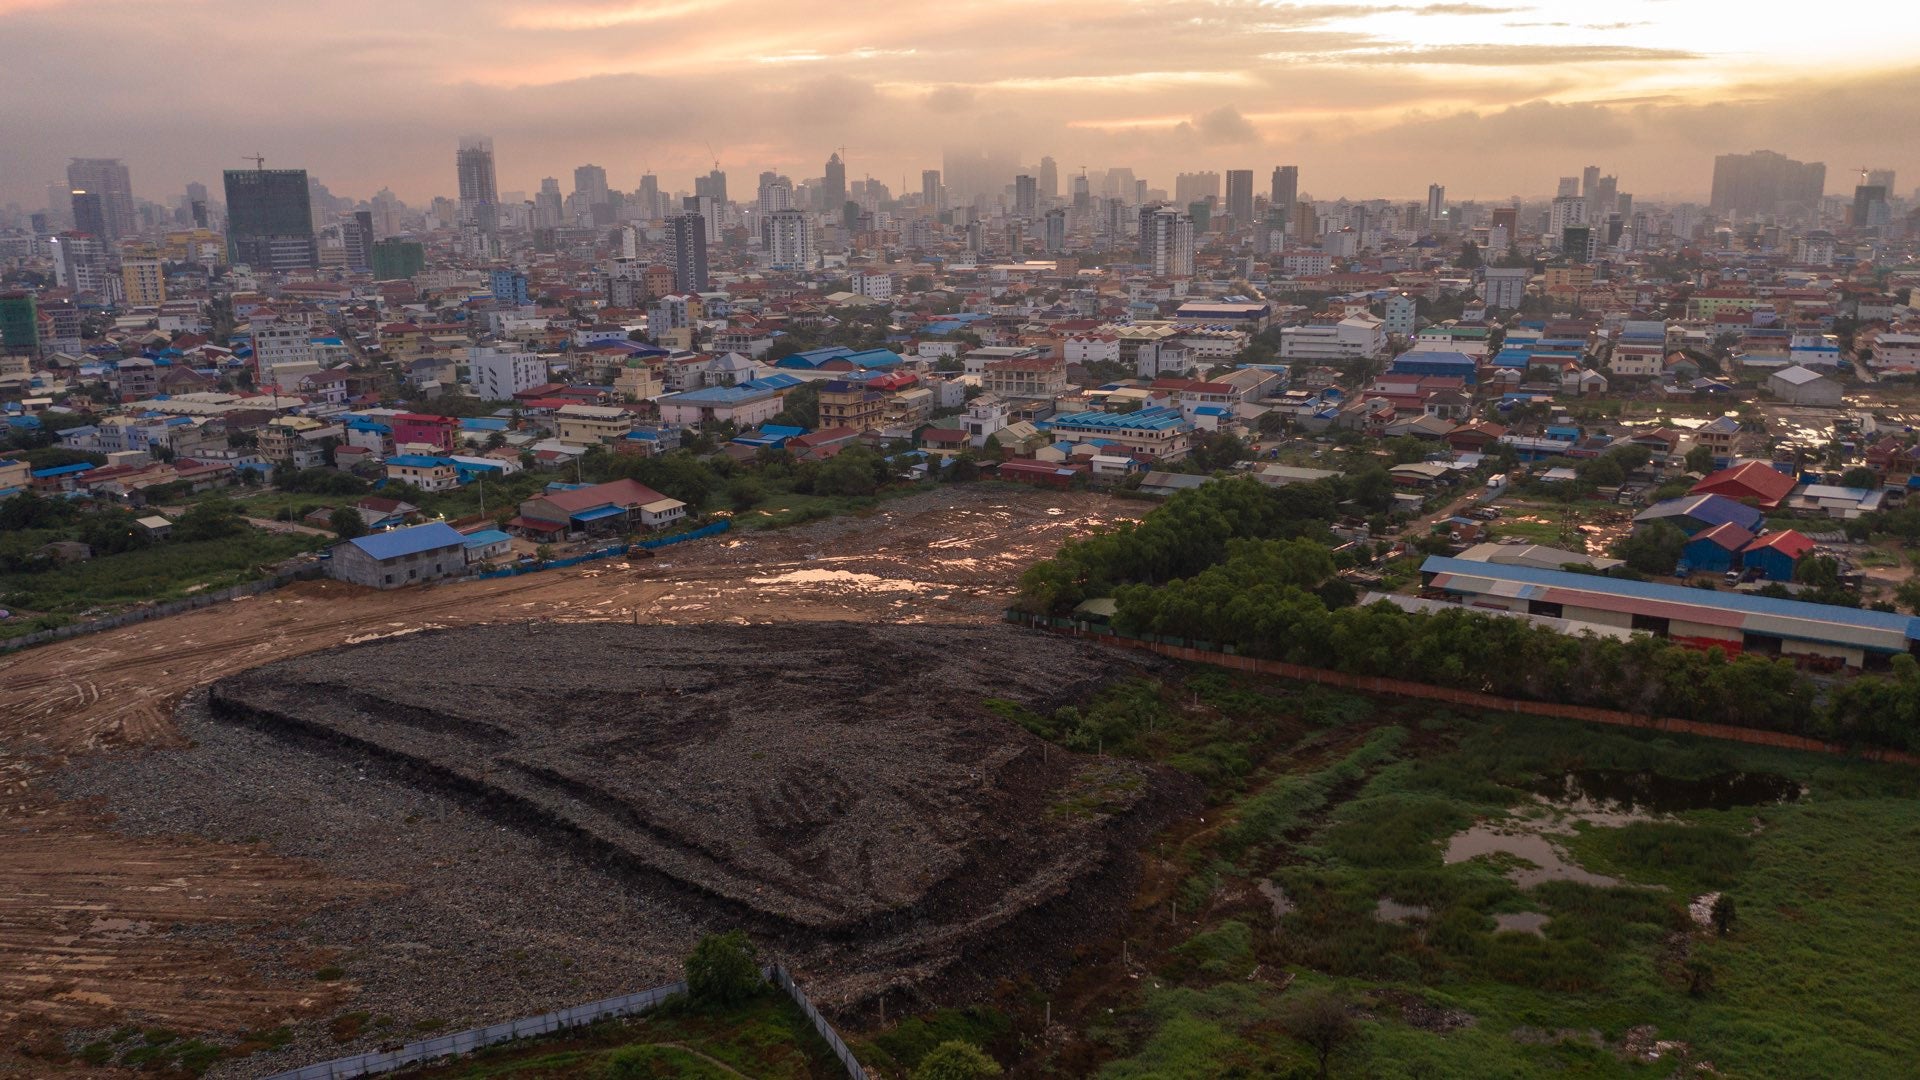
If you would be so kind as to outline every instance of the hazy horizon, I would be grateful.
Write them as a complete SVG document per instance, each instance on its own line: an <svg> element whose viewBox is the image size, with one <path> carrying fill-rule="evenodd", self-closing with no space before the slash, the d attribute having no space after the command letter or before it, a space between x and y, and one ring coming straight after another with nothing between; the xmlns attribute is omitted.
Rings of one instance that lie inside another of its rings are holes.
<svg viewBox="0 0 1920 1080"><path fill-rule="evenodd" d="M1705 198L1716 154L1766 149L1828 165L1828 193L1847 194L1860 167L1897 169L1901 196L1920 185L1920 124L1909 105L1920 85L1909 55L1920 29L1860 35L1857 17L1812 21L1802 5L1750 4L1732 21L1715 5L1623 0L1601 7L1560 3L1305 4L972 3L924 19L860 1L815 26L759 0L574 0L539 6L425 0L400 7L342 0L322 19L230 0L0 0L0 58L26 99L0 118L0 200L38 208L70 157L121 157L130 167L137 196L165 203L195 179L218 191L220 173L258 151L271 167L305 168L337 194L362 199L385 186L413 205L454 192L454 148L461 133L493 136L500 190L534 192L545 175L570 190L574 165L598 163L622 191L652 170L665 190L686 189L718 159L739 199L763 168L803 180L820 175L827 154L845 145L849 174L916 191L921 169L942 167L942 149L988 142L1017 151L1023 164L1054 156L1064 189L1078 168L1130 167L1154 186L1171 189L1176 172L1252 168L1261 191L1274 164L1300 165L1302 191L1317 197L1420 199L1435 181L1455 200L1551 195L1557 178L1596 164L1639 199ZM1793 18L1789 49L1773 17Z"/></svg>

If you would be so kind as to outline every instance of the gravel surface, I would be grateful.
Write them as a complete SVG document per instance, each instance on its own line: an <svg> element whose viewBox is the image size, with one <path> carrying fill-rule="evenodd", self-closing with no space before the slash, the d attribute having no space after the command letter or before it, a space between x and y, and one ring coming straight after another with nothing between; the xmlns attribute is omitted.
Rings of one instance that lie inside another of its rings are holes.
<svg viewBox="0 0 1920 1080"><path fill-rule="evenodd" d="M1197 797L1173 774L1053 750L980 705L991 696L1049 709L1155 661L999 626L826 625L635 627L612 624L489 627L413 634L288 660L223 680L184 703L177 720L191 748L106 756L60 775L63 794L100 797L124 831L262 841L276 854L305 860L375 899L334 905L300 921L239 934L235 946L269 974L306 979L317 956L342 969L354 995L339 1011L365 1013L366 1032L341 1041L323 1017L295 1017L295 1043L225 1075L242 1076L622 993L675 979L681 958L702 933L741 925L793 968L824 1008L945 1000L1006 975L1057 973L1079 941L1117 929L1138 871L1137 844Z"/></svg>

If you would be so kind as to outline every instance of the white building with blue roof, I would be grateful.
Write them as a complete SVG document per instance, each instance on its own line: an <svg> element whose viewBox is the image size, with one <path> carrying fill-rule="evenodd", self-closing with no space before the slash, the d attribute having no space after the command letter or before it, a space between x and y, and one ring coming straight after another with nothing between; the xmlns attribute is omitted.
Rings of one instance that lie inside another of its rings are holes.
<svg viewBox="0 0 1920 1080"><path fill-rule="evenodd" d="M413 527L375 533L338 543L330 549L328 576L346 582L382 589L396 588L465 574L467 537L441 521Z"/></svg>
<svg viewBox="0 0 1920 1080"><path fill-rule="evenodd" d="M1177 408L1153 407L1126 413L1087 412L1060 414L1038 424L1057 441L1071 444L1094 443L1111 452L1119 450L1162 460L1178 460L1188 452L1195 427Z"/></svg>

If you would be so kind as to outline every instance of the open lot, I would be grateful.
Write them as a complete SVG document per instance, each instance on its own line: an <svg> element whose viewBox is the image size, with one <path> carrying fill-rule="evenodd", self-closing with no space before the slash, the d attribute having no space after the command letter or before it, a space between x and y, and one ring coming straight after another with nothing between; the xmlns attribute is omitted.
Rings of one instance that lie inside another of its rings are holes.
<svg viewBox="0 0 1920 1080"><path fill-rule="evenodd" d="M217 844L167 825L165 798L151 805L137 837L115 826L104 808L59 797L51 774L76 755L184 746L190 740L172 714L182 696L221 677L332 646L435 628L530 620L664 623L818 621L986 623L995 620L1025 565L1095 525L1140 514L1146 505L1093 495L948 488L894 502L872 515L690 544L652 560L609 560L511 579L381 594L328 582L303 584L203 611L38 648L0 660L0 824L10 839L0 850L0 1063L42 1073L73 1028L104 1029L126 1021L194 1029L218 1015L223 1029L271 1028L286 1020L325 1015L357 988L348 980L314 978L336 964L287 943L286 924L321 908L391 891L394 882L342 879L286 854L269 822ZM590 998L562 979L546 991L556 1003ZM354 798L354 770L344 769L337 796ZM266 770L244 782L271 786L275 776ZM392 825L414 812L397 803Z"/></svg>

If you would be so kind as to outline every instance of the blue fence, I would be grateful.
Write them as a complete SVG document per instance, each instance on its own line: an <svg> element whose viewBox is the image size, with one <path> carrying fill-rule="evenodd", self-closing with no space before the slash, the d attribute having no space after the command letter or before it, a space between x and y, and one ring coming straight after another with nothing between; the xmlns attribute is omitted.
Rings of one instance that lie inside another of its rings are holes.
<svg viewBox="0 0 1920 1080"><path fill-rule="evenodd" d="M474 580L483 580L517 576L544 570L569 567L592 561L627 554L630 545L618 544L607 548L599 549L565 559L553 560L543 563L518 564L473 575ZM731 527L730 519L721 519L694 530L669 536L640 541L633 546L651 550L726 533Z"/></svg>

